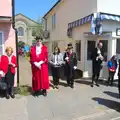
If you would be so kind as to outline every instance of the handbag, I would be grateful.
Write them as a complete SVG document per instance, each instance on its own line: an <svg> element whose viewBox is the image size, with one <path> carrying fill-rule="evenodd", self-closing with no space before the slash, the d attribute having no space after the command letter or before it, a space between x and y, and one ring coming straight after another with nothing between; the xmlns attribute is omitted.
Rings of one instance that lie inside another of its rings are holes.
<svg viewBox="0 0 120 120"><path fill-rule="evenodd" d="M0 80L0 90L6 90L7 88L7 84L5 82L5 78L3 76Z"/></svg>

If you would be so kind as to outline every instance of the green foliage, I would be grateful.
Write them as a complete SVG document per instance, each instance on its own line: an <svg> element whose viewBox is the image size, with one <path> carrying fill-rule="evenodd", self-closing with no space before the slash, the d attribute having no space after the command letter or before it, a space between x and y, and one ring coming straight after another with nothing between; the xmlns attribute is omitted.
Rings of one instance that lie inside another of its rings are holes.
<svg viewBox="0 0 120 120"><path fill-rule="evenodd" d="M24 42L20 41L18 43L18 47L19 47L23 48L25 44Z"/></svg>
<svg viewBox="0 0 120 120"><path fill-rule="evenodd" d="M30 52L27 52L26 55L26 57L30 57Z"/></svg>
<svg viewBox="0 0 120 120"><path fill-rule="evenodd" d="M38 18L37 23L39 24L34 24L30 26L33 28L32 33L33 36L39 36L43 37L43 24L41 22L41 18Z"/></svg>
<svg viewBox="0 0 120 120"><path fill-rule="evenodd" d="M31 95L32 91L31 87L26 85L25 86L21 86L17 88L16 89L15 93L20 95L25 96Z"/></svg>

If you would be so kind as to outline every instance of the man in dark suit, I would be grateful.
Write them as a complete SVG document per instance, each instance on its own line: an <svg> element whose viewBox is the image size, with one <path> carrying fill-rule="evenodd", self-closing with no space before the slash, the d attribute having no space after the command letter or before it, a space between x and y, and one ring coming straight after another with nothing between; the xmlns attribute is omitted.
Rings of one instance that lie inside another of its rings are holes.
<svg viewBox="0 0 120 120"><path fill-rule="evenodd" d="M119 61L117 62L119 62L118 75L118 87L119 97L120 99L120 58Z"/></svg>
<svg viewBox="0 0 120 120"><path fill-rule="evenodd" d="M96 82L96 86L100 87L99 86L98 81L100 73L100 71L102 68L102 63L104 58L103 57L101 51L101 49L103 45L100 41L97 45L97 46L93 51L91 56L92 60L92 83L91 87L95 86L94 85L94 80Z"/></svg>
<svg viewBox="0 0 120 120"><path fill-rule="evenodd" d="M67 78L67 82L68 86L71 86L69 87L74 88L74 75L75 71L77 68L77 59L76 54L77 53L73 52L73 47L71 43L69 43L67 49L67 50L64 55L64 58L63 58L65 62L65 74Z"/></svg>

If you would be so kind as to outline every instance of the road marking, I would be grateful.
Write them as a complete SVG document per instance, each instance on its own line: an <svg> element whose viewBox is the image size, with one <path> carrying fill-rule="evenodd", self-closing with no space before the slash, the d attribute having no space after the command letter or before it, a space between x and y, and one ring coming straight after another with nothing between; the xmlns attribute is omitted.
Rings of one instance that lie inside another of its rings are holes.
<svg viewBox="0 0 120 120"><path fill-rule="evenodd" d="M111 119L112 120L120 120L120 117L115 118Z"/></svg>

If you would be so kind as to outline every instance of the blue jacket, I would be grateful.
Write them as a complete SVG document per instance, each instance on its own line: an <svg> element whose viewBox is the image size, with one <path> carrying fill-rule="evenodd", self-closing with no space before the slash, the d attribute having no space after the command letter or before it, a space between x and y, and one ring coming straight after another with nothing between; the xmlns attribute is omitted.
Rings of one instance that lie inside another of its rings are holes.
<svg viewBox="0 0 120 120"><path fill-rule="evenodd" d="M110 69L114 67L116 71L117 67L117 62L116 60L114 65L113 63L110 59L110 61L108 61L107 65L108 69Z"/></svg>

